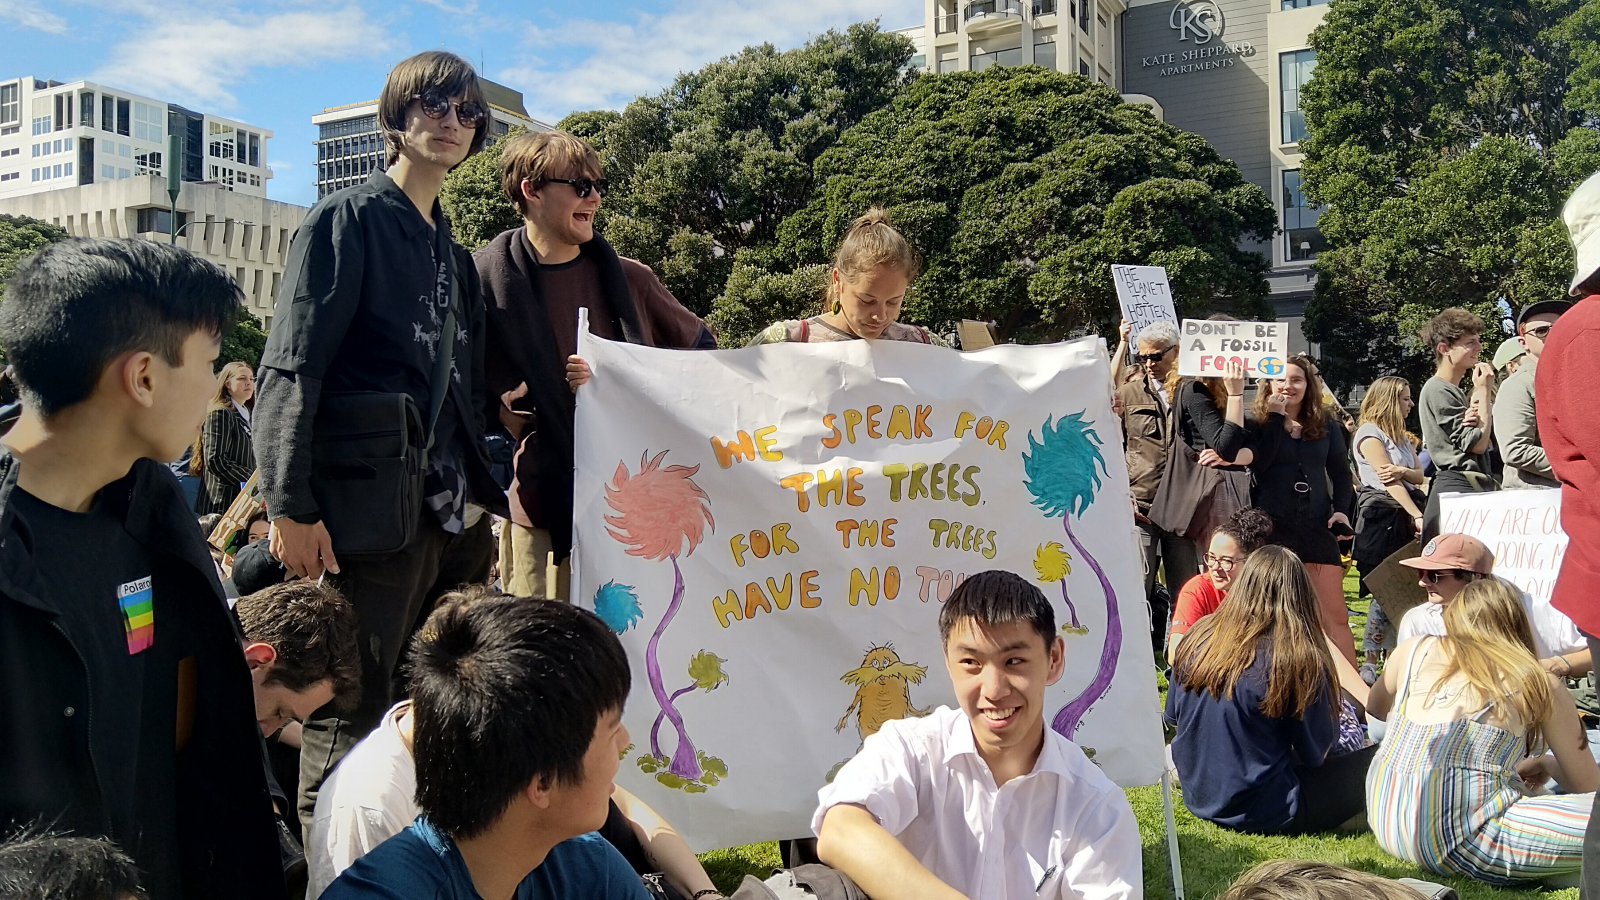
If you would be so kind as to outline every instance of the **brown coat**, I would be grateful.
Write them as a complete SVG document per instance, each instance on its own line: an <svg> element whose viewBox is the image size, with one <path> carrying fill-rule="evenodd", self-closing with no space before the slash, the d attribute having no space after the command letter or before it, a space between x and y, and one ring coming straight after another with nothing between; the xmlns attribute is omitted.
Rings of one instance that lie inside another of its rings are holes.
<svg viewBox="0 0 1600 900"><path fill-rule="evenodd" d="M1141 513L1147 513L1159 486L1173 441L1170 412L1151 386L1147 377L1139 377L1120 385L1117 394L1121 405L1126 464L1128 471L1131 493Z"/></svg>

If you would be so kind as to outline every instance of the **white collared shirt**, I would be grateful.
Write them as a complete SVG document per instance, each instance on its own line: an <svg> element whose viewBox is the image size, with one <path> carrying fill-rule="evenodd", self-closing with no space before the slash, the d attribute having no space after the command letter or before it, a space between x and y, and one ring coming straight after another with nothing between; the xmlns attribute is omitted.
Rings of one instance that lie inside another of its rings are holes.
<svg viewBox="0 0 1600 900"><path fill-rule="evenodd" d="M926 717L887 722L821 792L811 828L818 835L827 810L844 802L862 806L924 866L947 885L974 900L1020 900L1031 897L1092 900L1142 900L1142 858L1137 822L1125 795L1075 744L1046 727L1044 745L1032 772L997 787L989 767L978 754L969 721L961 710L942 706Z"/></svg>
<svg viewBox="0 0 1600 900"><path fill-rule="evenodd" d="M1526 593L1519 590L1525 612L1529 617L1535 644L1535 655L1540 659L1550 658L1559 653L1570 653L1586 648L1586 642L1571 621L1544 601L1542 610ZM1425 600L1405 613L1397 631L1396 643L1421 635L1443 637L1447 634L1443 619L1443 605Z"/></svg>
<svg viewBox="0 0 1600 900"><path fill-rule="evenodd" d="M410 705L409 699L390 708L376 729L352 748L324 782L318 794L312 825L304 845L308 864L307 900L315 900L344 870L392 836L409 826L420 812L415 802L416 774L414 759L400 733L398 719Z"/></svg>
<svg viewBox="0 0 1600 900"><path fill-rule="evenodd" d="M233 407L243 420L248 431L251 422L251 410L247 407L240 405L237 401L233 401Z"/></svg>

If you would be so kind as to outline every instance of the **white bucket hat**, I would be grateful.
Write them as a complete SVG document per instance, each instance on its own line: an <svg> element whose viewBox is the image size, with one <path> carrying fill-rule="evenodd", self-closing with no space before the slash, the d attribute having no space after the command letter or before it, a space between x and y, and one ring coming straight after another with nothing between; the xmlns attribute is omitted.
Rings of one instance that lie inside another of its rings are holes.
<svg viewBox="0 0 1600 900"><path fill-rule="evenodd" d="M1575 273L1568 292L1576 297L1580 285L1600 269L1600 173L1592 175L1575 189L1563 207L1562 216L1575 252Z"/></svg>

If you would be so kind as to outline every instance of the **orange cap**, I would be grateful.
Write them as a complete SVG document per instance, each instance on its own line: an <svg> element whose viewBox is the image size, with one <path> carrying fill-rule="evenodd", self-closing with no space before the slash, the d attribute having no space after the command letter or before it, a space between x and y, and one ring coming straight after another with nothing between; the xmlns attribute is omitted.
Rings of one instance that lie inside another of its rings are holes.
<svg viewBox="0 0 1600 900"><path fill-rule="evenodd" d="M1492 575L1494 557L1488 547L1476 538L1460 533L1441 534L1430 541L1422 550L1421 556L1400 561L1400 565L1422 570L1463 570L1482 575Z"/></svg>

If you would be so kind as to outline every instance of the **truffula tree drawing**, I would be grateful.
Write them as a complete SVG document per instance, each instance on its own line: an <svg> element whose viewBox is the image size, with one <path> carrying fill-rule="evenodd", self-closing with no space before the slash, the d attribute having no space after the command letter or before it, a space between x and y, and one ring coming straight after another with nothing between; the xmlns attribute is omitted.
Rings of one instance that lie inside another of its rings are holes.
<svg viewBox="0 0 1600 900"><path fill-rule="evenodd" d="M1067 539L1098 578L1106 601L1107 619L1102 653L1093 678L1086 688L1056 713L1051 728L1071 739L1088 709L1106 694L1114 676L1122 640L1122 632L1117 597L1102 567L1074 534L1070 519L1084 515L1094 501L1106 464L1099 448L1103 441L1084 418L1084 411L1064 417L1053 427L1048 416L1036 440L1031 430L1028 436L1029 449L1022 453L1027 488L1034 497L1033 503L1048 517L1061 517Z"/></svg>
<svg viewBox="0 0 1600 900"><path fill-rule="evenodd" d="M1062 631L1075 635L1087 635L1088 629L1081 625L1074 605L1067 590L1066 577L1071 573L1070 556L1059 542L1050 541L1039 546L1036 551L1034 566L1040 582L1060 582L1063 601L1067 607L1070 621L1062 626Z"/></svg>
<svg viewBox="0 0 1600 900"><path fill-rule="evenodd" d="M713 757L707 757L694 746L675 700L695 688L710 691L726 680L718 657L703 650L690 662L689 671L694 684L669 696L658 659L659 642L683 604L685 584L677 558L691 554L705 536L707 526L715 529L708 496L692 479L699 466L661 465L666 451L652 457L645 453L639 470L631 475L620 461L611 483L605 487L606 502L616 514L605 517L608 535L626 546L626 554L654 561L671 560L674 573L674 586L669 603L646 648L646 674L660 711L650 736L649 754L637 760L642 769L667 786L694 792L703 791L727 775L725 764ZM625 630L643 614L630 586L607 583L595 594L595 610L616 630ZM663 716L678 733L675 749L669 760L660 746L660 727Z"/></svg>

